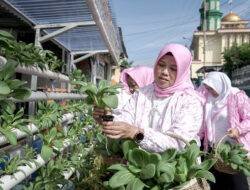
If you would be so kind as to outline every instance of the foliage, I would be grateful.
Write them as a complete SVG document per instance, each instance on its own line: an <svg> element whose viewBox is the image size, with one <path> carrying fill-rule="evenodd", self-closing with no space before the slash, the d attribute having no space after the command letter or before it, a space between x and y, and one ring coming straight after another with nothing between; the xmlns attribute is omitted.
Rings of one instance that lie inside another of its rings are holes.
<svg viewBox="0 0 250 190"><path fill-rule="evenodd" d="M224 67L223 69L231 76L232 71L238 68L245 67L243 66L249 65L250 61L250 44L246 43L239 46L236 45L238 44L234 44L230 49L226 49L223 54L224 54L224 57L225 63L223 67Z"/></svg>
<svg viewBox="0 0 250 190"><path fill-rule="evenodd" d="M225 164L230 166L234 169L243 173L247 176L250 176L250 160L249 160L247 155L248 151L245 150L241 144L233 144L229 142L225 142L225 143L220 144L216 153L215 154L215 155L217 158L222 160Z"/></svg>
<svg viewBox="0 0 250 190"><path fill-rule="evenodd" d="M41 130L52 127L53 126L58 125L61 118L62 113L63 109L61 105L53 101L51 102L39 102L38 105L38 110L36 115L33 121L37 127Z"/></svg>
<svg viewBox="0 0 250 190"><path fill-rule="evenodd" d="M67 184L67 180L64 177L62 173L65 170L64 165L66 162L60 158L57 160L50 160L47 165L41 168L38 173L39 173L38 177L36 177L35 181L31 183L30 183L29 187L26 188L26 190L57 190L61 189L60 186L62 187L63 185Z"/></svg>
<svg viewBox="0 0 250 190"><path fill-rule="evenodd" d="M5 160L4 165L5 163L5 168L4 170L0 170L0 175L11 175L15 173L16 172L21 171L18 167L20 166L29 165L31 164L27 161L23 159L18 155L14 156L13 158Z"/></svg>
<svg viewBox="0 0 250 190"><path fill-rule="evenodd" d="M76 90L80 90L81 86L85 86L86 85L86 81L87 81L85 76L80 69L77 69L75 70L71 73L69 77L70 77L70 82L73 86L73 89Z"/></svg>
<svg viewBox="0 0 250 190"><path fill-rule="evenodd" d="M126 68L130 68L132 66L133 62L134 61L129 61L125 58L121 59L120 58L119 64L121 67Z"/></svg>
<svg viewBox="0 0 250 190"><path fill-rule="evenodd" d="M118 94L117 88L118 90L119 86L110 86L107 81L103 80L101 80L98 85L98 87L91 83L89 83L85 86L83 86L81 90L87 94L88 95L87 99L87 103L91 104L92 105L96 105L97 107L104 108L106 107L111 108L116 108L118 105L118 99L116 94Z"/></svg>
<svg viewBox="0 0 250 190"><path fill-rule="evenodd" d="M161 154L155 153L151 153L144 150L138 148L136 144L131 141L125 141L123 145L123 149L124 155L128 162L127 164L116 164L109 167L110 170L116 173L105 183L108 188L114 189L118 188L122 189L126 188L127 189L141 190L145 188L166 189L178 186L181 186L190 180L194 178L205 178L211 181L215 182L214 176L208 170L212 167L216 160L209 159L205 161L200 164L197 164L197 160L201 153L198 146L195 142L191 142L190 146L186 146L184 150L180 151L173 149L169 149Z"/></svg>
<svg viewBox="0 0 250 190"><path fill-rule="evenodd" d="M49 68L54 71L57 70L65 64L55 56L54 53L48 50L44 50L35 46L33 45L35 44L27 44L23 42L17 42L13 36L9 33L5 31L0 30L0 49L1 55L2 55L8 59L12 59L16 61L19 65L24 66L35 66L43 70Z"/></svg>
<svg viewBox="0 0 250 190"><path fill-rule="evenodd" d="M41 156L45 161L49 160L52 156L54 151L60 152L59 151L63 146L63 138L62 140L63 134L58 131L55 127L54 127L44 132L46 133L42 135L40 133L39 135L43 140L43 144L41 152Z"/></svg>
<svg viewBox="0 0 250 190"><path fill-rule="evenodd" d="M16 62L12 60L8 60L8 62L4 65L0 67L0 106L2 110L14 110L15 106L15 104L8 98L14 98L19 100L23 100L29 97L31 93L30 89L25 87L26 82L16 79L12 79L15 73Z"/></svg>
<svg viewBox="0 0 250 190"><path fill-rule="evenodd" d="M6 137L9 143L13 144L11 145L16 145L17 143L17 137L15 133L14 134L13 129L18 129L26 133L31 135L31 133L27 127L29 120L25 119L22 118L24 113L23 109L20 109L16 114L9 110L3 111L2 115L0 117L0 133Z"/></svg>

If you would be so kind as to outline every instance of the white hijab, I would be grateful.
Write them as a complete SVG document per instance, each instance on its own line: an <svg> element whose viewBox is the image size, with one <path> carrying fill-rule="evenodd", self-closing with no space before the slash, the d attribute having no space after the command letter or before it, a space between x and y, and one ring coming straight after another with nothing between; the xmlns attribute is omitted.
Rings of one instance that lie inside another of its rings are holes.
<svg viewBox="0 0 250 190"><path fill-rule="evenodd" d="M214 142L215 135L215 130L213 122L215 122L215 116L217 116L227 105L227 99L230 94L234 91L237 90L238 92L238 89L231 86L231 82L228 76L225 74L221 72L210 72L206 77L202 83L205 84L215 90L219 95L219 96L215 98L209 93L207 93L205 109L205 119L207 130L207 135L208 139L210 142ZM221 126L216 126L219 127Z"/></svg>

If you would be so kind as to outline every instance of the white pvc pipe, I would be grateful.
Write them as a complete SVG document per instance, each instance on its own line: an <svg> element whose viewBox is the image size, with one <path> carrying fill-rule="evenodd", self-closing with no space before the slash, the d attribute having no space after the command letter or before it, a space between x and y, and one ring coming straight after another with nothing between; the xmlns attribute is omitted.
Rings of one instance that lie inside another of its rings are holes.
<svg viewBox="0 0 250 190"><path fill-rule="evenodd" d="M29 165L17 167L19 168L17 169L20 170L12 175L5 175L0 178L0 188L1 186L3 190L9 190L21 182L45 164L46 163L39 154L37 157L37 159L35 159L36 163L36 164L32 162L31 165L32 167L27 166ZM66 139L63 144L63 148L59 150L61 152L70 145L70 141L67 139Z"/></svg>
<svg viewBox="0 0 250 190"><path fill-rule="evenodd" d="M70 81L69 77L60 73L53 72L49 70L45 70L43 71L39 68L37 68L33 66L27 67L23 66L19 66L14 70L19 73L31 75L35 75L39 77L44 78L56 80L63 82L70 82Z"/></svg>
<svg viewBox="0 0 250 190"><path fill-rule="evenodd" d="M27 136L27 134L25 132L21 131L18 129L13 129L12 133L13 131L16 135L18 140L19 139ZM31 124L27 125L27 127L31 132L32 134L38 131L38 129L34 124ZM0 135L0 145L6 144L7 142L7 140L5 136L4 135Z"/></svg>
<svg viewBox="0 0 250 190"><path fill-rule="evenodd" d="M28 102L32 101L47 100L51 99L55 100L72 99L82 99L86 98L86 95L82 94L70 93L63 93L47 92L43 92L37 91L39 92L32 92L30 97L24 100L20 100L14 99L15 102Z"/></svg>
<svg viewBox="0 0 250 190"><path fill-rule="evenodd" d="M63 115L61 120L59 121L62 123L63 123L67 121L71 122L74 117L74 114L72 113L68 113ZM19 130L20 129L13 129L12 133L13 131L16 135L18 140L19 139L20 139L24 137L28 136L28 134L24 132ZM31 132L33 134L37 132L38 131L38 127L33 124L28 124L27 127ZM7 143L7 139L6 138L4 135L0 135L0 145L6 144Z"/></svg>
<svg viewBox="0 0 250 190"><path fill-rule="evenodd" d="M70 170L63 172L63 174L66 180L67 179L68 180L73 174L75 172L75 168L71 167L71 168L68 169Z"/></svg>
<svg viewBox="0 0 250 190"><path fill-rule="evenodd" d="M44 78L56 80L63 82L70 82L70 81L69 77L60 73L53 72L49 70L45 70L43 71L39 68L32 66L27 67L25 66L17 66L15 70L15 71L19 73L31 75L35 75L39 77ZM6 58L0 56L0 65L3 65L7 63Z"/></svg>

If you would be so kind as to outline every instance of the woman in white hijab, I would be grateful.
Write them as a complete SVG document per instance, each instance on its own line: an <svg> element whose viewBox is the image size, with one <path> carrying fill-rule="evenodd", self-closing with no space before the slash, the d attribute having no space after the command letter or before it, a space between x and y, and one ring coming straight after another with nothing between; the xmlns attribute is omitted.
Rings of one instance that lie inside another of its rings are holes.
<svg viewBox="0 0 250 190"><path fill-rule="evenodd" d="M245 149L250 153L250 103L248 97L245 92L231 86L231 82L227 75L221 72L210 72L204 80L200 88L202 92L206 99L203 130L200 136L204 138L204 145L206 149L210 146L211 147L215 144L226 134L230 135L227 140L231 141L235 141L243 144ZM220 173L216 171L214 172L216 179L216 184L212 185L211 190L216 189L231 190L235 189L240 190L248 190L248 186L247 181L245 176L241 174L233 175Z"/></svg>

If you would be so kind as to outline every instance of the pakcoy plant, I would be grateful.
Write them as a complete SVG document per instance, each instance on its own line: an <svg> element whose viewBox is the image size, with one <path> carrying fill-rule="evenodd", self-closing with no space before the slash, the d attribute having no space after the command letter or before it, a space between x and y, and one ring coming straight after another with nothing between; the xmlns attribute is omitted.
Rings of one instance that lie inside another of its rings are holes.
<svg viewBox="0 0 250 190"><path fill-rule="evenodd" d="M5 166L4 170L0 170L0 175L11 175L19 171L23 171L18 167L26 165L30 166L30 163L23 159L18 155L15 155L15 156L9 159L4 161Z"/></svg>
<svg viewBox="0 0 250 190"><path fill-rule="evenodd" d="M27 82L16 79L12 79L15 73L15 68L17 64L16 62L12 60L8 60L6 64L0 67L0 106L2 110L14 110L15 106L14 102L9 98L14 98L20 100L24 100L28 98L31 94L31 92L29 88L25 87L26 83Z"/></svg>
<svg viewBox="0 0 250 190"><path fill-rule="evenodd" d="M69 77L70 79L70 83L72 84L73 90L80 91L81 87L81 86L85 86L88 84L86 83L87 81L85 76L80 69L76 69L74 70L73 70Z"/></svg>
<svg viewBox="0 0 250 190"><path fill-rule="evenodd" d="M38 47L36 47L33 43L27 44L23 42L17 42L13 36L9 33L5 31L0 30L0 43L1 47L0 49L1 55L5 56L8 59L12 59L16 61L19 65L24 66L35 66L43 70L50 68L51 70L55 71L62 67L65 64L55 56L52 52L48 50L44 50Z"/></svg>
<svg viewBox="0 0 250 190"><path fill-rule="evenodd" d="M105 108L107 107L113 109L111 108L116 108L118 104L118 97L117 99L118 90L119 86L117 85L112 86L111 84L110 86L106 80L101 80L97 86L91 83L89 83L85 86L83 86L81 90L87 94L88 95L87 99L87 103L94 105L100 108Z"/></svg>
<svg viewBox="0 0 250 190"><path fill-rule="evenodd" d="M191 142L189 146L186 146L184 150L178 151L175 149L169 149L161 154L148 152L139 148L131 141L125 141L123 144L123 149L124 155L128 162L127 164L116 164L109 167L109 170L116 172L104 185L109 189L117 189L115 188L124 189L140 190L145 189L152 189L156 190L165 189L176 187L180 188L193 178L204 178L213 182L215 181L213 174L208 171L216 161L213 159L209 159L199 164L197 162L198 157L202 154L199 148L195 142Z"/></svg>
<svg viewBox="0 0 250 190"><path fill-rule="evenodd" d="M60 120L62 116L62 113L63 109L61 105L53 101L51 102L39 102L38 105L38 110L36 115L33 119L33 121L35 124L40 130L47 129L53 126L59 125Z"/></svg>
<svg viewBox="0 0 250 190"><path fill-rule="evenodd" d="M62 160L56 161L58 160L50 160L47 165L39 169L38 174L34 182L31 183L24 189L29 190L57 190L62 189L62 188L66 183L67 185L67 181L62 173L63 169L64 170L66 169L62 167L65 165L63 164Z"/></svg>
<svg viewBox="0 0 250 190"><path fill-rule="evenodd" d="M7 110L3 111L1 116L0 117L0 133L5 136L9 143L13 144L11 145L16 145L17 143L17 137L15 133L14 134L13 129L18 129L30 135L31 135L31 133L27 126L29 122L29 120L23 118L24 111L22 107L17 113L15 113L11 110Z"/></svg>
<svg viewBox="0 0 250 190"><path fill-rule="evenodd" d="M46 133L42 134L38 134L38 135L42 140L43 138L43 144L41 152L41 157L46 161L48 161L52 156L54 152L56 153L61 151L59 151L63 146L63 135L62 133L58 131L56 127L54 127L44 132Z"/></svg>
<svg viewBox="0 0 250 190"><path fill-rule="evenodd" d="M244 173L246 176L250 176L250 160L249 160L247 155L248 153L249 152L245 150L242 144L235 144L228 142L224 142L226 143L221 143L213 153L215 158L221 161L225 164L229 166L233 169L240 172Z"/></svg>

